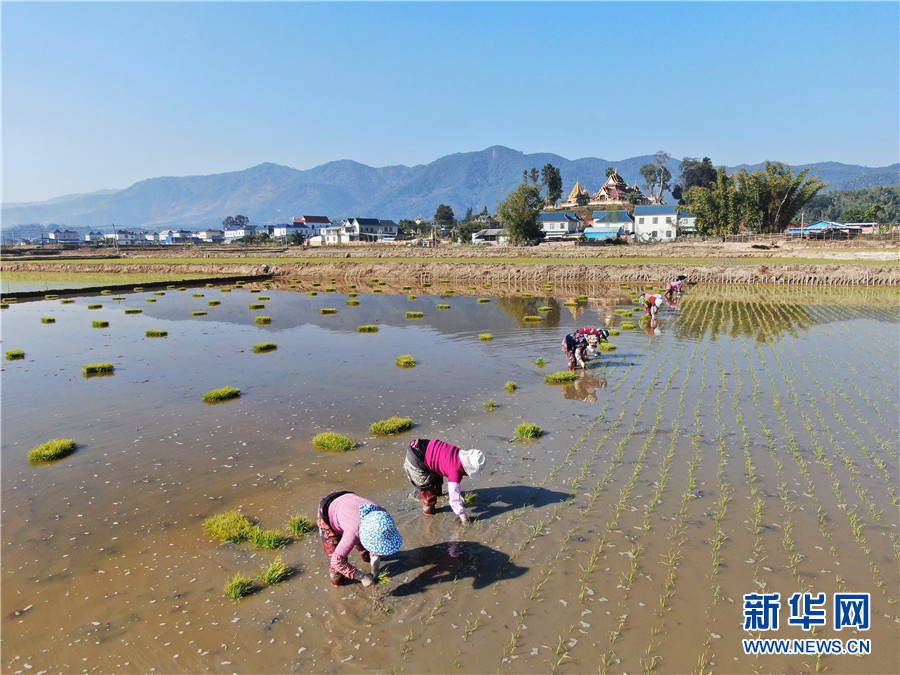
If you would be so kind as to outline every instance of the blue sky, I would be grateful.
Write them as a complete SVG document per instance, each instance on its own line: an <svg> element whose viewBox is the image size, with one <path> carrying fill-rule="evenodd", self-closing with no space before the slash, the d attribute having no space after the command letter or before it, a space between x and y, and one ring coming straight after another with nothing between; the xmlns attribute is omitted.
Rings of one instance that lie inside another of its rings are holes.
<svg viewBox="0 0 900 675"><path fill-rule="evenodd" d="M66 194L127 187L147 177L207 174L241 170L268 161L304 170L336 159L353 159L372 166L424 164L450 153L476 151L497 144L526 152L553 152L570 159L591 156L614 161L663 149L676 158L709 156L717 166L776 160L798 165L829 160L880 167L900 160L900 2L523 2L374 2L22 3L2 2L2 201L42 200Z"/></svg>

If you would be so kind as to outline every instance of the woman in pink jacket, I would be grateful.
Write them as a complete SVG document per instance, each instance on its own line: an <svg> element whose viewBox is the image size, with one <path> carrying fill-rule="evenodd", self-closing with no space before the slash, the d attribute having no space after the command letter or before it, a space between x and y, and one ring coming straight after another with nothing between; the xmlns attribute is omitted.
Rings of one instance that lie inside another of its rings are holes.
<svg viewBox="0 0 900 675"><path fill-rule="evenodd" d="M479 480L485 463L485 455L478 449L464 450L443 441L428 439L416 439L410 443L404 464L404 469L411 484L418 489L423 502L423 512L427 515L434 515L437 498L442 494L443 479L447 477L449 503L453 512L464 523L469 522L461 494L460 483L464 476L469 476L475 481Z"/></svg>
<svg viewBox="0 0 900 675"><path fill-rule="evenodd" d="M320 503L317 522L325 552L329 557L329 569L331 584L338 586L349 580L358 580L365 586L371 586L378 575L381 557L395 553L402 545L402 538L389 514L378 505L351 492L343 491L329 494ZM365 573L348 562L347 558L353 547L359 551L363 562L370 564L370 573Z"/></svg>

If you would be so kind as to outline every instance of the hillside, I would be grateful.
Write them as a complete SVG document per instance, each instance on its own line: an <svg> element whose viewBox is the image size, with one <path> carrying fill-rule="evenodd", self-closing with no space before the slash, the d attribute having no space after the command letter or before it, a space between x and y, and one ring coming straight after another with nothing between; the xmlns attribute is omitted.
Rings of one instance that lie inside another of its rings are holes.
<svg viewBox="0 0 900 675"><path fill-rule="evenodd" d="M451 154L424 165L374 168L349 160L334 161L305 171L268 162L242 171L202 176L148 178L122 190L61 197L40 203L2 204L2 222L5 230L21 224L59 225L74 228L108 228L113 224L121 228L158 230L173 227L196 228L218 226L227 215L245 214L256 224L285 222L299 215L325 215L333 219L354 216L400 219L432 216L440 203L449 204L460 218L470 206L476 213L487 207L490 212L521 181L522 171L552 163L560 169L565 196L577 180L593 192L605 181L606 167L614 166L629 184L642 183L639 168L653 159L649 154L617 161L598 158L567 159L551 153L526 154L499 145L481 151ZM795 171L814 165L813 172L828 183L830 190L897 185L900 165L874 168L828 162L794 167ZM677 177L680 160L672 158L669 170ZM754 170L762 165L741 165ZM742 167L728 167L729 172Z"/></svg>

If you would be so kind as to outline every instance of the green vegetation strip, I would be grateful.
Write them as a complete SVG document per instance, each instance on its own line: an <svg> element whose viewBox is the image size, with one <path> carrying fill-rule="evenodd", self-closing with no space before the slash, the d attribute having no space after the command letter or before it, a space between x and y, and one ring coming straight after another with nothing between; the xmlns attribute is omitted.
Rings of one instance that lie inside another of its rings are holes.
<svg viewBox="0 0 900 675"><path fill-rule="evenodd" d="M412 428L413 424L411 418L400 418L395 416L388 419L379 421L371 425L371 429L372 433L380 435L392 435L404 432Z"/></svg>
<svg viewBox="0 0 900 675"><path fill-rule="evenodd" d="M213 403L230 400L239 397L241 392L240 389L229 386L228 386L210 391L203 395L203 401L209 403Z"/></svg>
<svg viewBox="0 0 900 675"><path fill-rule="evenodd" d="M29 459L36 462L52 461L72 454L76 448L76 442L71 439L54 439L31 450L28 454Z"/></svg>
<svg viewBox="0 0 900 675"><path fill-rule="evenodd" d="M314 446L320 450L330 452L339 452L341 453L348 452L356 448L357 443L353 440L333 432L324 432L315 436L312 441Z"/></svg>
<svg viewBox="0 0 900 675"><path fill-rule="evenodd" d="M82 370L84 375L89 375L103 373L109 373L114 371L114 365L111 363L95 363L83 366Z"/></svg>

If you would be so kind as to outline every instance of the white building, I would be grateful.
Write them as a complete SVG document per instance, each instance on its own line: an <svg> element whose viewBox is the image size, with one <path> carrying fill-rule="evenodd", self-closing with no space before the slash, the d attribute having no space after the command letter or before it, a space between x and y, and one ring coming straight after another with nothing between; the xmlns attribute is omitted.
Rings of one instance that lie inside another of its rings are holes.
<svg viewBox="0 0 900 675"><path fill-rule="evenodd" d="M49 240L55 244L76 244L80 243L78 233L73 231L56 229L48 234Z"/></svg>
<svg viewBox="0 0 900 675"><path fill-rule="evenodd" d="M673 242L677 235L677 228L678 214L673 206L665 205L640 205L635 207L634 216L634 234L636 242Z"/></svg>
<svg viewBox="0 0 900 675"><path fill-rule="evenodd" d="M583 220L574 212L559 212L555 213L539 213L538 220L546 239L559 238L576 234L582 230L584 226Z"/></svg>

